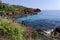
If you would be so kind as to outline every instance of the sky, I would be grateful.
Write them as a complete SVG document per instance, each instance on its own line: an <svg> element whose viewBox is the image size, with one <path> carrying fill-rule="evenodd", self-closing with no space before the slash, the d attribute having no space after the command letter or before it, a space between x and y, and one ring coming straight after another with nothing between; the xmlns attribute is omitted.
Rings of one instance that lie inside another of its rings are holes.
<svg viewBox="0 0 60 40"><path fill-rule="evenodd" d="M35 8L40 8L42 10L60 10L60 0L2 0L2 2L10 4L21 5L28 7Z"/></svg>

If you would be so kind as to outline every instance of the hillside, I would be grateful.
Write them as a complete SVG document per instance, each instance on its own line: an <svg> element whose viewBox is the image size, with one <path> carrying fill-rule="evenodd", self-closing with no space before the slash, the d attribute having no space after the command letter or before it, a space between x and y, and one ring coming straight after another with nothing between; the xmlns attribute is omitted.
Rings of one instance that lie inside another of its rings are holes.
<svg viewBox="0 0 60 40"><path fill-rule="evenodd" d="M28 14L38 14L36 13L41 11L41 10L37 8L38 9L24 7L24 6L15 5L11 5L4 3L3 4L0 0L0 12L3 12L4 14L9 16L10 15L16 16L20 16Z"/></svg>
<svg viewBox="0 0 60 40"><path fill-rule="evenodd" d="M7 19L3 18L5 19L1 18L0 19L0 40L51 40L50 38L45 36L44 34L40 33L39 33L35 30L33 28L32 32L32 36L31 39L28 37L27 38L28 34L28 31L26 27L18 24L14 22L11 21L13 20ZM9 20L9 21L8 22L8 20ZM29 31L29 33L30 33L30 32Z"/></svg>
<svg viewBox="0 0 60 40"><path fill-rule="evenodd" d="M0 19L0 40L26 40L25 35L22 34L25 33L26 35L27 31L26 28L17 24L18 23L13 23L12 20L7 21L9 20L7 19L3 18L5 19L1 18Z"/></svg>

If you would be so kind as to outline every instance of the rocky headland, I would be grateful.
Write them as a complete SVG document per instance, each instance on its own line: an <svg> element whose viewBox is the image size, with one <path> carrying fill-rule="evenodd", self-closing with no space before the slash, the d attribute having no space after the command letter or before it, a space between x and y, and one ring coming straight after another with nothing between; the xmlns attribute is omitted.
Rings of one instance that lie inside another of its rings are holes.
<svg viewBox="0 0 60 40"><path fill-rule="evenodd" d="M3 4L0 0L0 15L3 16L1 15L8 16L22 16L30 14L31 15L37 14L37 13L42 11L38 8L34 9L35 8L30 8L22 6L16 5L11 5L4 3Z"/></svg>

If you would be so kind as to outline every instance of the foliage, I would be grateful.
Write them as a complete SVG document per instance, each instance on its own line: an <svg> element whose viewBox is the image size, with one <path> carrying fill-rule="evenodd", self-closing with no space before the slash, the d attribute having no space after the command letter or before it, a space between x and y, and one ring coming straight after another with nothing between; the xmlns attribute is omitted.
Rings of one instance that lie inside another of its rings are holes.
<svg viewBox="0 0 60 40"><path fill-rule="evenodd" d="M0 21L0 36L3 35L4 36L5 35L10 37L10 40L27 40L23 34L24 32L26 35L26 28L24 28L20 26L15 25L7 22L5 22L1 20Z"/></svg>
<svg viewBox="0 0 60 40"><path fill-rule="evenodd" d="M3 4L0 0L0 11L9 12L18 12L23 11L21 10L25 8L26 7L20 6L11 5L4 3Z"/></svg>
<svg viewBox="0 0 60 40"><path fill-rule="evenodd" d="M0 11L1 11L5 13L10 13L11 11L12 15L18 14L16 15L20 15L23 16L21 15L32 14L37 14L35 13L42 11L39 9L28 8L20 5L21 6L17 5L12 5L4 3L3 4L0 0Z"/></svg>

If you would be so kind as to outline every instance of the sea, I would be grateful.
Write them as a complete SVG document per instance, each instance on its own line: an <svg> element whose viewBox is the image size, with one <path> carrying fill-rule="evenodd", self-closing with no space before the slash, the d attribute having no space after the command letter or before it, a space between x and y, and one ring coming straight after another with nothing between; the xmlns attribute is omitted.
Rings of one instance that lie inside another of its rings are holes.
<svg viewBox="0 0 60 40"><path fill-rule="evenodd" d="M16 19L18 23L20 23L21 25L22 21L24 21L25 25L28 27L30 27L34 29L40 29L45 30L49 30L53 29L57 27L60 27L60 10L41 10L41 12L36 13L38 14L33 15L29 15L22 17L20 17Z"/></svg>

